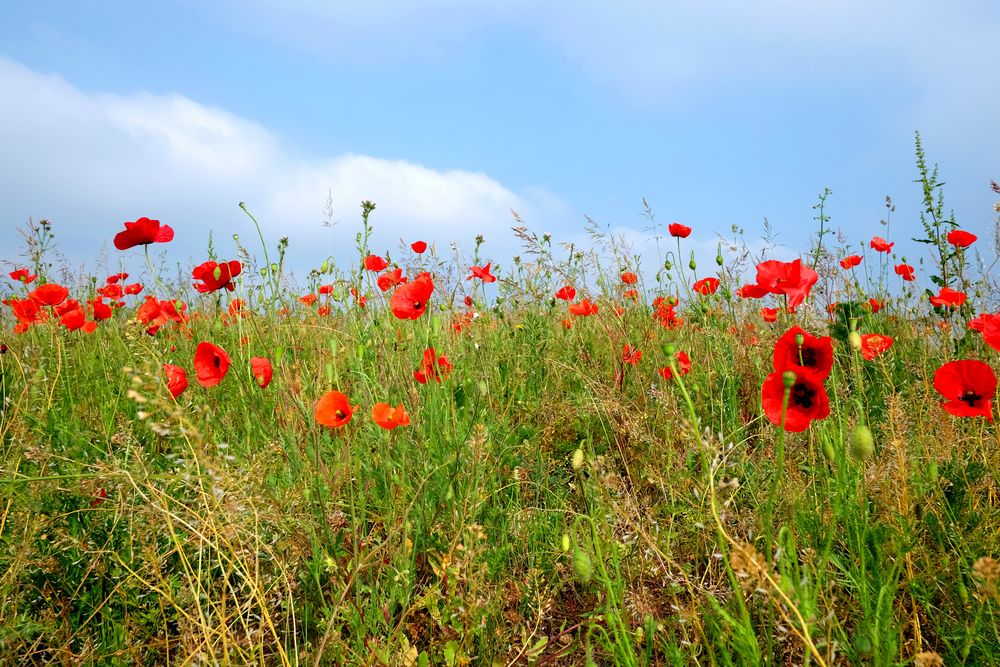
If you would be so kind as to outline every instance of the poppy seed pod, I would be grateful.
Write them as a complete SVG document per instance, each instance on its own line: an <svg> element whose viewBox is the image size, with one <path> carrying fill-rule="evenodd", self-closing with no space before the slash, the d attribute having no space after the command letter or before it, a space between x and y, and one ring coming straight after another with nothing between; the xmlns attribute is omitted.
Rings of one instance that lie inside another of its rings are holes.
<svg viewBox="0 0 1000 667"><path fill-rule="evenodd" d="M782 379L785 389L791 389L795 385L797 378L797 374L793 371L789 370L782 373Z"/></svg>
<svg viewBox="0 0 1000 667"><path fill-rule="evenodd" d="M805 337L803 333L799 333L795 335L795 341L797 346L801 348L803 345L805 341Z"/></svg>
<svg viewBox="0 0 1000 667"><path fill-rule="evenodd" d="M856 351L861 350L862 346L862 339L860 334L856 331L851 331L848 335L848 342L851 348Z"/></svg>

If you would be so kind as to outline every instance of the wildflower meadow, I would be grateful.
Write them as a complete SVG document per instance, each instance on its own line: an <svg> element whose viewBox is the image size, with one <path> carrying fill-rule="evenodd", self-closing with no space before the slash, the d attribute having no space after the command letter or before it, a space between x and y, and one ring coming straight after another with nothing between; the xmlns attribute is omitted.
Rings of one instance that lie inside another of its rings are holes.
<svg viewBox="0 0 1000 667"><path fill-rule="evenodd" d="M108 271L78 273L54 261L59 223L35 220L24 227L23 256L5 258L0 342L0 664L217 665L990 665L1000 664L1000 436L996 398L1000 353L997 240L972 235L948 211L936 168L928 165L918 140L915 176L923 194L920 219L894 220L892 200L864 238L844 238L820 206L811 246L781 258L728 236L712 265L695 262L684 221L655 224L656 249L641 257L620 238L591 225L589 248L565 243L514 218L521 254L495 258L470 219L467 254L426 242L418 228L394 246L374 245L378 203L362 202L356 229L337 229L355 252L348 262L265 241L251 203L241 204L252 243L214 239L196 265L177 265L172 224L148 210L93 231L113 245ZM923 254L902 257L893 245L914 238ZM309 255L306 275L286 268L293 253ZM1000 205L981 214L1000 231Z"/></svg>

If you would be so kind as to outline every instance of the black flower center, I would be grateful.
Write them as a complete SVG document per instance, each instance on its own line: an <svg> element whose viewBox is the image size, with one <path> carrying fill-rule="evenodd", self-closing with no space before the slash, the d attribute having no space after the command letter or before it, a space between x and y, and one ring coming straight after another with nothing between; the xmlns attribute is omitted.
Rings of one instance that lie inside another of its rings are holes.
<svg viewBox="0 0 1000 667"><path fill-rule="evenodd" d="M221 358L218 356L214 356L213 359L213 363L216 368L221 368Z"/></svg>
<svg viewBox="0 0 1000 667"><path fill-rule="evenodd" d="M816 392L806 384L795 384L791 393L791 404L799 406L808 409L812 407Z"/></svg>
<svg viewBox="0 0 1000 667"><path fill-rule="evenodd" d="M964 402L971 407L978 407L978 403L983 399L981 395L972 390L968 390L957 398L958 400Z"/></svg>
<svg viewBox="0 0 1000 667"><path fill-rule="evenodd" d="M801 365L804 367L813 368L817 367L817 357L815 349L802 347L799 352Z"/></svg>
<svg viewBox="0 0 1000 667"><path fill-rule="evenodd" d="M422 307L422 302L416 300L413 304L413 309L416 310L420 310Z"/></svg>
<svg viewBox="0 0 1000 667"><path fill-rule="evenodd" d="M337 419L341 420L345 418L345 413L341 410L337 410L334 414Z"/></svg>

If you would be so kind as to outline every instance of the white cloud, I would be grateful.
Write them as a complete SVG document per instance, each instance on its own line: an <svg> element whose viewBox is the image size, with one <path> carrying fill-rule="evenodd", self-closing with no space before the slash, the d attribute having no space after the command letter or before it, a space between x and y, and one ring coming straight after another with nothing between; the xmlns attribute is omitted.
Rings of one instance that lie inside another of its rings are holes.
<svg viewBox="0 0 1000 667"><path fill-rule="evenodd" d="M0 58L0 120L0 213L10 229L30 216L51 218L62 238L62 249L78 260L94 254L101 243L108 243L123 221L147 215L174 226L178 236L172 247L198 257L203 253L209 229L216 233L216 242L238 230L249 245L254 231L236 203L245 200L272 239L287 235L292 239L291 253L305 263L321 260L314 243L332 234L321 229L323 207L329 191L334 197L334 218L343 222L334 231L333 249L349 249L358 226L360 200L375 200L375 243L388 248L401 236L468 242L479 232L498 242L491 252L513 247L510 208L532 219L566 216L566 207L557 196L536 189L516 193L485 174L458 170L441 171L405 161L350 154L319 160L301 160L268 129L223 110L208 107L180 95L116 95L84 93L57 76L39 74L19 64ZM17 249L4 247L3 256L10 259Z"/></svg>

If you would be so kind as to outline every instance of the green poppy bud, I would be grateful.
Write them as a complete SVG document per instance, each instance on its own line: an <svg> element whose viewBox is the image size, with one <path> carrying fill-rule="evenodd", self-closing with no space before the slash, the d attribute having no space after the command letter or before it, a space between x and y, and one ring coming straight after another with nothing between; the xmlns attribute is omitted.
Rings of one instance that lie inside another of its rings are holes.
<svg viewBox="0 0 1000 667"><path fill-rule="evenodd" d="M561 543L562 551L568 553L571 545L570 540L570 536L566 533L562 533Z"/></svg>
<svg viewBox="0 0 1000 667"><path fill-rule="evenodd" d="M866 425L858 424L850 435L849 439L850 451L852 457L859 461L864 461L872 457L874 453L874 446L873 435L870 429Z"/></svg>
<svg viewBox="0 0 1000 667"><path fill-rule="evenodd" d="M585 584L591 581L593 574L594 567L590 557L581 547L576 547L573 553L573 567L579 581Z"/></svg>
<svg viewBox="0 0 1000 667"><path fill-rule="evenodd" d="M321 273L325 274L329 272L330 266L329 261L325 260L321 265L320 270Z"/></svg>
<svg viewBox="0 0 1000 667"><path fill-rule="evenodd" d="M694 255L694 253L692 250L689 263L689 268L693 271L697 270L697 266Z"/></svg>
<svg viewBox="0 0 1000 667"><path fill-rule="evenodd" d="M668 258L664 263L664 268L669 271L672 269L672 264L671 262Z"/></svg>
<svg viewBox="0 0 1000 667"><path fill-rule="evenodd" d="M832 441L827 437L823 442L822 447L822 451L826 459L831 463L835 463L836 456Z"/></svg>
<svg viewBox="0 0 1000 667"><path fill-rule="evenodd" d="M482 397L486 397L489 392L488 386L485 380L480 380L478 383L478 388L479 392Z"/></svg>
<svg viewBox="0 0 1000 667"><path fill-rule="evenodd" d="M573 454L571 464L574 471L579 471L583 467L585 456L583 449L580 447L575 450Z"/></svg>
<svg viewBox="0 0 1000 667"><path fill-rule="evenodd" d="M721 267L724 263L724 259L721 250L721 244L716 247L717 249L716 264Z"/></svg>

